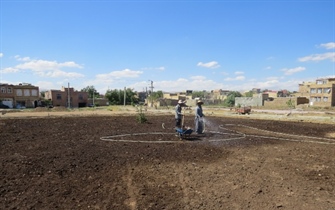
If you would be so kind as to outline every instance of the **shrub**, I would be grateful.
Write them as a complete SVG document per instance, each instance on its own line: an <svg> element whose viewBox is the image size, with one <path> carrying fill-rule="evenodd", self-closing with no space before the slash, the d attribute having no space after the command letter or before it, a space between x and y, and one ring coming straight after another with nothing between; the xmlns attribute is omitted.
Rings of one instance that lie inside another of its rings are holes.
<svg viewBox="0 0 335 210"><path fill-rule="evenodd" d="M147 122L147 119L144 113L143 112L142 107L141 105L138 111L139 111L139 112L137 116L137 118L136 118L139 123L143 123Z"/></svg>

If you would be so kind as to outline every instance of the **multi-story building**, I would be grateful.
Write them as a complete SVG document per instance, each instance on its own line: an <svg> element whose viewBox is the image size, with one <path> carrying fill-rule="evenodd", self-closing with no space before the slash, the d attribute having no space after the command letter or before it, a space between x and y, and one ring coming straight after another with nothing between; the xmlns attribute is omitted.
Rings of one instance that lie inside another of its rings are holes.
<svg viewBox="0 0 335 210"><path fill-rule="evenodd" d="M32 84L26 83L20 83L19 85L5 84L0 84L0 99L4 105L6 105L10 108L20 108L24 107L29 108L33 108L37 107L39 99L39 87L31 85Z"/></svg>
<svg viewBox="0 0 335 210"><path fill-rule="evenodd" d="M9 108L13 108L14 104L14 85L8 84L0 84L0 100L2 103L3 104L9 107Z"/></svg>
<svg viewBox="0 0 335 210"><path fill-rule="evenodd" d="M305 97L309 99L309 104L312 106L317 106L324 107L335 106L335 78L321 78L319 79L318 79L314 82L308 82L300 84L299 85L299 93L295 95L297 96L302 97Z"/></svg>
<svg viewBox="0 0 335 210"><path fill-rule="evenodd" d="M163 93L163 98L165 99L180 100L185 100L192 99L192 96L191 95L187 95L187 93L185 92L179 92L175 93Z"/></svg>
<svg viewBox="0 0 335 210"><path fill-rule="evenodd" d="M58 106L71 107L71 108L76 107L84 107L88 106L88 92L80 91L75 91L74 88L68 88L62 87L62 89L60 90L50 90L46 92L45 93L45 99L50 100L52 105L54 106Z"/></svg>
<svg viewBox="0 0 335 210"><path fill-rule="evenodd" d="M216 90L212 90L211 93L212 95L212 99L217 100L222 100L226 99L228 95L231 91L227 90L218 89Z"/></svg>

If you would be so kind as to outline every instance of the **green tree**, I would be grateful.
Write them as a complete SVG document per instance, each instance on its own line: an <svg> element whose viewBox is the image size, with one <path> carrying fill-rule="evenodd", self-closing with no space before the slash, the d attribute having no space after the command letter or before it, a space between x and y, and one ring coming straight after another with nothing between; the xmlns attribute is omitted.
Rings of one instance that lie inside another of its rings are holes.
<svg viewBox="0 0 335 210"><path fill-rule="evenodd" d="M40 96L43 98L45 98L45 95L46 91L40 91Z"/></svg>
<svg viewBox="0 0 335 210"><path fill-rule="evenodd" d="M125 91L120 89L116 89L112 90L108 90L105 95L105 99L106 97L109 101L111 105L123 105L124 103L124 96ZM135 93L132 89L128 88L127 90L126 88L126 103L127 105L134 104L138 103L138 98L136 92Z"/></svg>
<svg viewBox="0 0 335 210"><path fill-rule="evenodd" d="M192 98L205 98L205 91L193 91L192 94Z"/></svg>
<svg viewBox="0 0 335 210"><path fill-rule="evenodd" d="M253 91L249 91L245 93L245 97L253 97Z"/></svg>
<svg viewBox="0 0 335 210"><path fill-rule="evenodd" d="M224 102L224 105L228 107L233 107L235 104L235 97L240 97L243 95L239 92L237 91L234 91L230 92Z"/></svg>
<svg viewBox="0 0 335 210"><path fill-rule="evenodd" d="M100 94L97 91L94 86L88 86L80 90L84 92L88 92L88 97L90 98L94 98L92 97L97 98L98 98Z"/></svg>
<svg viewBox="0 0 335 210"><path fill-rule="evenodd" d="M291 109L295 108L295 101L291 99L289 99L286 103L287 106Z"/></svg>
<svg viewBox="0 0 335 210"><path fill-rule="evenodd" d="M163 98L163 92L161 91L158 91L151 93L149 97L147 98L150 100L154 101L160 98Z"/></svg>
<svg viewBox="0 0 335 210"><path fill-rule="evenodd" d="M112 105L120 105L121 101L120 103L120 98L119 94L120 96L119 90L115 89L116 90L108 90L105 94L105 98L107 98L111 106Z"/></svg>

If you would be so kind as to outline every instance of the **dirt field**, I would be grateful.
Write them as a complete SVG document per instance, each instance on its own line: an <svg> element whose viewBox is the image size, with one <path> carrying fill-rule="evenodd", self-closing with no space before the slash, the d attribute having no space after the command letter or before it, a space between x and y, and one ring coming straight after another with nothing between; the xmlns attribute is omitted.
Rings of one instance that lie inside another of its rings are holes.
<svg viewBox="0 0 335 210"><path fill-rule="evenodd" d="M140 124L136 121L137 114L108 112L108 115L95 112L88 114L60 114L56 112L31 114L7 113L0 118L0 160L1 164L0 199L0 209L144 209L258 209L310 209L335 210L335 126L331 123L312 123L310 119L302 119L297 117L281 115L276 120L262 119L253 116L215 115L208 112L206 119L206 133L202 135L191 134L189 138L181 141L173 132L174 122L173 116L169 113L147 114L148 123ZM193 115L186 115L185 124L193 127ZM291 117L289 121L282 119Z"/></svg>

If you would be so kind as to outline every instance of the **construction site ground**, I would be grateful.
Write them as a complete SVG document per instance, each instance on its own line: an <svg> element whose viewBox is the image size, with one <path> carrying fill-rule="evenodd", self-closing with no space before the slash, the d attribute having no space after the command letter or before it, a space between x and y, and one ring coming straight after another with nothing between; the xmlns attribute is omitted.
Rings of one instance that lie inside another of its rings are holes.
<svg viewBox="0 0 335 210"><path fill-rule="evenodd" d="M228 109L212 108L204 108L205 118L205 134L193 133L182 140L174 134L174 113L172 109L149 109L143 113L147 123L138 123L139 111L136 107L117 107L108 109L98 108L75 110L41 108L21 111L3 110L0 114L0 161L1 165L0 196L0 209L118 209L122 210L149 209L207 209L272 209L335 210L335 137L334 114L330 112L304 112L297 110L253 110L250 115L239 115ZM184 123L187 127L194 128L194 109L185 111Z"/></svg>

